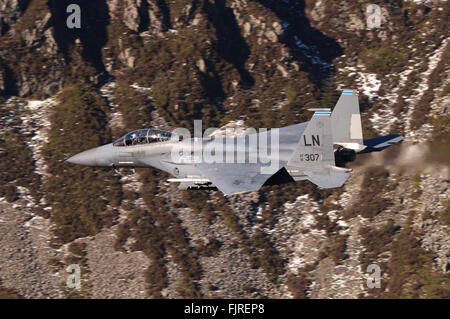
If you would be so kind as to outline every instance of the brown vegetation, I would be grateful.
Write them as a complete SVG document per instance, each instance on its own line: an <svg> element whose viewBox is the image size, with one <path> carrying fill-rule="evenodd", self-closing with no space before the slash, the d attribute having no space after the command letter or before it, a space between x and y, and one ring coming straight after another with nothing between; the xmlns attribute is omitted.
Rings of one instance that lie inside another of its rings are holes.
<svg viewBox="0 0 450 319"><path fill-rule="evenodd" d="M362 184L358 202L343 212L343 216L346 218L351 218L360 215L366 218L372 218L388 208L391 204L390 200L384 197L384 192L392 190L396 186L390 184L388 179L389 175L388 171L382 167L371 167L365 174Z"/></svg>
<svg viewBox="0 0 450 319"><path fill-rule="evenodd" d="M292 294L294 299L306 299L307 297L307 290L310 284L311 284L311 280L308 277L305 272L301 272L300 270L298 275L296 275L292 274L288 275L286 282L289 290Z"/></svg>
<svg viewBox="0 0 450 319"><path fill-rule="evenodd" d="M110 140L110 134L106 124L106 108L104 100L89 85L81 84L68 87L59 96L60 104L56 106L50 119L52 124L49 134L48 144L45 145L44 152L48 167L49 177L44 180L44 187L46 194L46 201L52 204L51 218L56 226L54 231L60 243L69 242L77 238L95 234L106 224L111 224L114 219L114 214L107 210L108 205L114 207L120 203L121 192L118 180L111 172L104 169L92 168L85 168L63 163L69 156L93 147L104 144Z"/></svg>

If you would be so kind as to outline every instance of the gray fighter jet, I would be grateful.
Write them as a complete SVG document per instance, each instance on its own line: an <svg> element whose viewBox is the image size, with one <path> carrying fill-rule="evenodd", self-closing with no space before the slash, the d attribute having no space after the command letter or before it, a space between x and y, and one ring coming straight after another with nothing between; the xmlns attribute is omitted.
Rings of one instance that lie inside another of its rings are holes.
<svg viewBox="0 0 450 319"><path fill-rule="evenodd" d="M246 134L239 136L229 136L215 137L209 136L191 138L186 134L155 129L143 129L131 132L112 143L82 152L68 159L67 162L81 165L111 167L115 169L122 167L153 167L167 172L174 177L167 181L179 183L179 189L218 189L227 195L256 191L266 184L275 184L308 180L323 189L341 187L350 176L351 169L345 168L345 164L355 160L357 154L379 151L403 140L403 136L391 135L367 140L363 139L357 90L344 90L334 109L311 109L314 113L310 121L264 132Z"/></svg>

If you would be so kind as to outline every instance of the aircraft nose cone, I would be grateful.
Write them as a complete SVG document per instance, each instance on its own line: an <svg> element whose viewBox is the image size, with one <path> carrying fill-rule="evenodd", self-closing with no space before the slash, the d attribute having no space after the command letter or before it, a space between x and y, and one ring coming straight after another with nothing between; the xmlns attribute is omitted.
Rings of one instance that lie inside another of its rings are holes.
<svg viewBox="0 0 450 319"><path fill-rule="evenodd" d="M96 160L96 149L91 149L77 154L67 159L67 162L74 164L80 165L91 166L95 166L97 165Z"/></svg>

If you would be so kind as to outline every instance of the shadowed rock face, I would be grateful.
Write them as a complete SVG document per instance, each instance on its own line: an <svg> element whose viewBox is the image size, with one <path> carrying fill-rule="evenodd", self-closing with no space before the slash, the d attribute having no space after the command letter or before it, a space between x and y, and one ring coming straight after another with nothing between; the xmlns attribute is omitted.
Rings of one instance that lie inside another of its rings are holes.
<svg viewBox="0 0 450 319"><path fill-rule="evenodd" d="M246 88L250 88L254 84L254 80L252 76L245 68L245 63L250 53L250 50L241 34L241 31L237 23L236 18L231 8L227 6L227 0L216 0L213 5L210 1L204 3L203 11L206 12L209 21L214 25L218 39L214 44L215 48L224 59L232 64L239 72L241 79L241 85Z"/></svg>
<svg viewBox="0 0 450 319"><path fill-rule="evenodd" d="M133 32L149 31L159 33L172 29L174 20L178 26L188 25L195 15L200 12L205 16L214 28L216 39L212 42L213 48L222 59L232 64L239 74L241 88L248 89L254 86L255 78L245 66L252 51L243 36L229 1L221 0L213 1L187 1L183 14L176 12L171 13L172 9L164 0L153 2L132 0L123 2L115 1L108 3L104 1L81 1L77 2L82 8L81 13L82 29L69 29L66 25L67 16L66 7L73 2L69 0L49 0L47 3L51 16L45 28L39 29L32 39L38 39L44 35L54 40L59 52L50 52L49 59L55 59L57 54L62 53L66 61L73 63L73 51L80 47L84 63L93 65L98 73L105 74L104 49L109 37L107 29L112 15L122 21ZM307 71L311 80L317 83L326 78L332 69L331 63L335 57L341 55L342 51L335 41L311 26L304 15L304 3L296 1L287 3L275 1L259 1L265 7L275 13L280 20L279 26L280 30L267 32L267 36L272 42L285 44L292 57L301 63L303 71ZM209 72L203 72L201 81L212 103L218 99L223 100L225 96L221 86L222 76L214 64L206 61ZM22 95L34 95L39 84L28 85L30 89L13 89L16 85L10 82L15 78L23 85L32 80L26 74L18 76L12 69L12 76L7 76L9 92L17 92ZM17 18L27 7L30 1L4 2ZM121 56L128 61L126 65L133 66L135 59L132 54L124 49ZM288 74L285 67L278 65L285 78ZM53 88L44 90L54 92ZM15 3L15 8L10 7ZM284 25L283 31L280 25Z"/></svg>
<svg viewBox="0 0 450 319"><path fill-rule="evenodd" d="M14 75L12 71L7 64L2 64L0 61L0 92L1 92L6 95L18 95L19 91L17 84L14 78Z"/></svg>
<svg viewBox="0 0 450 319"><path fill-rule="evenodd" d="M20 16L26 9L30 1L31 0L0 0L0 36L4 35L7 32L11 29L11 27L17 20Z"/></svg>
<svg viewBox="0 0 450 319"><path fill-rule="evenodd" d="M309 73L310 79L317 83L328 78L329 72L333 71L334 67L332 66L333 60L343 54L343 50L336 40L325 35L319 30L311 26L310 22L305 15L305 1L301 0L297 1L257 0L257 1L276 14L283 26L283 32L280 37L280 42L284 44L290 49L291 53L298 61L303 62L305 70Z"/></svg>
<svg viewBox="0 0 450 319"><path fill-rule="evenodd" d="M66 23L68 15L66 9L74 1L66 0L61 1L55 0L50 0L48 3L50 11L52 15L51 22L53 26L54 30L55 39L61 52L65 55L66 59L70 62L69 56L69 52L75 44L75 39L79 39L83 48L83 57L88 63L92 63L100 73L105 71L102 59L102 49L108 40L108 36L106 30L110 19L108 6L105 1L90 1L86 0L77 2L81 8L81 20L82 28L77 28L69 29Z"/></svg>

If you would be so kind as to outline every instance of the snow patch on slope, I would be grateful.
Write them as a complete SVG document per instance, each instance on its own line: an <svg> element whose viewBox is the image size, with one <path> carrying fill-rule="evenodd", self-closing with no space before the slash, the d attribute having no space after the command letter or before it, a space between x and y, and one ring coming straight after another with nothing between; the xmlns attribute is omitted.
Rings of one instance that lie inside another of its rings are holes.
<svg viewBox="0 0 450 319"><path fill-rule="evenodd" d="M370 101L378 97L378 92L381 86L382 82L378 79L376 74L372 73L364 73L365 68L363 65L359 65L356 67L348 67L344 68L341 72L350 72L346 75L349 77L355 77L355 82L358 83L358 90L365 95L369 97ZM344 89L341 85L338 89Z"/></svg>
<svg viewBox="0 0 450 319"><path fill-rule="evenodd" d="M48 141L48 134L51 125L49 119L51 108L57 103L56 98L52 97L43 101L33 100L29 101L25 107L29 111L21 119L27 131L31 131L35 134L28 143L27 143L33 154L33 158L35 161L36 173L40 175L45 175L47 165L46 164L42 154L42 148ZM33 128L32 122L34 126Z"/></svg>
<svg viewBox="0 0 450 319"><path fill-rule="evenodd" d="M422 142L427 139L432 130L432 126L428 124L423 125L423 126L420 130L414 131L411 130L411 122L413 113L418 103L421 99L425 92L429 87L430 76L435 69L442 58L442 56L446 50L449 38L446 38L438 49L429 55L428 63L428 67L426 71L422 74L422 80L418 87L414 91L416 94L405 100L410 103L411 103L411 107L408 108L408 112L405 113L402 119L405 123L406 138L411 140L415 142Z"/></svg>

